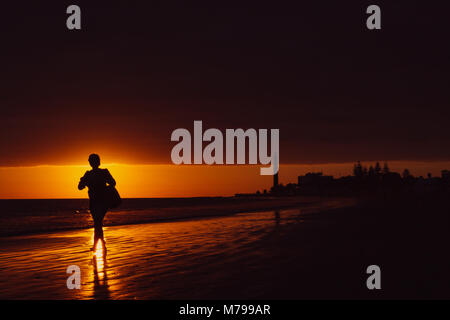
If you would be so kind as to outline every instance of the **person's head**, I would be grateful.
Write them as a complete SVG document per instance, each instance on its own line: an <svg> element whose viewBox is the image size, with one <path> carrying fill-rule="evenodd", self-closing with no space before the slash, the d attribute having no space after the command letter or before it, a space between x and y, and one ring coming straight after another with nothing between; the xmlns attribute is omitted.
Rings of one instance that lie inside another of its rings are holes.
<svg viewBox="0 0 450 320"><path fill-rule="evenodd" d="M100 166L100 158L98 154L91 154L88 160L92 168L96 169L97 168Z"/></svg>

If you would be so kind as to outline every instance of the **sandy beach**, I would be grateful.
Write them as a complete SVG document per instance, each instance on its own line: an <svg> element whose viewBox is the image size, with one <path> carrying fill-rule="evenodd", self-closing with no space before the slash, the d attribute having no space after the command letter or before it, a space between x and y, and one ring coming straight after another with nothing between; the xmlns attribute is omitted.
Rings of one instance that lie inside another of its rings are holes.
<svg viewBox="0 0 450 320"><path fill-rule="evenodd" d="M88 229L2 238L0 253L0 299L180 299L280 297L286 293L281 287L278 292L270 291L277 287L290 284L277 281L280 276L285 277L289 265L298 258L298 253L306 254L312 248L310 243L293 243L288 246L278 247L280 241L300 226L305 236L326 227L326 221L309 218L315 213L329 209L352 206L352 200L333 200L311 203L301 208L236 214L231 216L206 218L193 220L106 227L105 232L108 252L105 258L99 252L95 257L88 249L92 242L93 229ZM66 285L66 268L70 265L78 265L81 270L81 290L69 290Z"/></svg>
<svg viewBox="0 0 450 320"><path fill-rule="evenodd" d="M366 299L449 298L450 278L448 274L450 263L447 253L449 238L448 200L434 197L430 199L378 199L361 204L349 199L325 199L288 209L247 212L230 215L166 222L159 222L105 227L108 254L104 258L99 251L95 257L88 249L92 244L93 229L85 229L0 238L0 299L349 299ZM368 290L366 286L366 268L372 264L379 265L382 271L382 290ZM81 268L81 289L68 290L66 268L75 264Z"/></svg>

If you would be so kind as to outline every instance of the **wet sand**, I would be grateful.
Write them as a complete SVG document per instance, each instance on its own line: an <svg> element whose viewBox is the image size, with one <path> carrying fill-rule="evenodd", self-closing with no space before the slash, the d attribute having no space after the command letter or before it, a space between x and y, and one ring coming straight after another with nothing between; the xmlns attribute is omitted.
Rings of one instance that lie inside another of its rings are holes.
<svg viewBox="0 0 450 320"><path fill-rule="evenodd" d="M231 298L295 298L299 290L291 287L292 281L304 266L312 267L315 247L322 245L315 239L320 239L332 220L320 218L320 212L352 205L353 200L329 200L306 205L301 208L240 214L194 220L105 227L105 237L109 254L104 258L100 252L96 255L88 250L92 243L93 229L1 238L0 254L0 299L190 299ZM81 289L69 290L66 285L67 277L66 270L69 265L78 265L81 270Z"/></svg>
<svg viewBox="0 0 450 320"><path fill-rule="evenodd" d="M447 196L429 198L405 197L379 198L355 204L355 200L331 199L307 203L296 208L242 213L231 215L190 220L104 227L108 253L105 259L100 253L94 257L88 249L92 245L93 229L87 229L32 235L0 238L0 299L351 299L450 299L450 257L447 252L450 241L450 204ZM374 264L381 267L382 290L367 290L367 267ZM69 290L66 285L68 265L78 265L81 269L81 290Z"/></svg>

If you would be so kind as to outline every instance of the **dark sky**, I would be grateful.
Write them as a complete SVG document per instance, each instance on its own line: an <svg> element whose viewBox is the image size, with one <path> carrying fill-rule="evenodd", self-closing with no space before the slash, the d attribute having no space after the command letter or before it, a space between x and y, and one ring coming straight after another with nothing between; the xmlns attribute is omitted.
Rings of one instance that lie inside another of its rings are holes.
<svg viewBox="0 0 450 320"><path fill-rule="evenodd" d="M175 128L184 127L192 130L193 120L203 120L204 127L231 128L280 128L280 162L289 163L323 163L362 160L450 160L449 99L450 50L449 33L449 5L425 1L314 1L272 2L214 1L175 1L122 1L118 4L111 1L36 1L31 4L2 4L0 23L1 42L0 85L1 126L0 131L0 165L64 164L84 161L88 152L98 151L117 161L132 163L170 163L170 134ZM382 30L370 31L365 26L367 5L376 3L382 9ZM66 6L78 4L82 11L82 31L66 30Z"/></svg>

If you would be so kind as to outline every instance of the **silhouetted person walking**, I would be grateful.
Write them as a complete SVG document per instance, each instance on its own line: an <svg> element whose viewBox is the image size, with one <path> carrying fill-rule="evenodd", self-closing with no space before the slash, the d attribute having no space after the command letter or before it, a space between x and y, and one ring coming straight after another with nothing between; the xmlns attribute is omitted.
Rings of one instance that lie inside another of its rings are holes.
<svg viewBox="0 0 450 320"><path fill-rule="evenodd" d="M100 169L100 157L96 154L91 154L89 157L89 162L92 168L92 170L86 172L84 176L80 180L78 187L79 191L87 187L90 201L89 206L94 222L94 242L92 250L95 252L95 250L98 240L102 240L104 252L106 255L106 247L103 235L103 220L108 209L108 204L107 185L114 187L117 184L107 169Z"/></svg>

